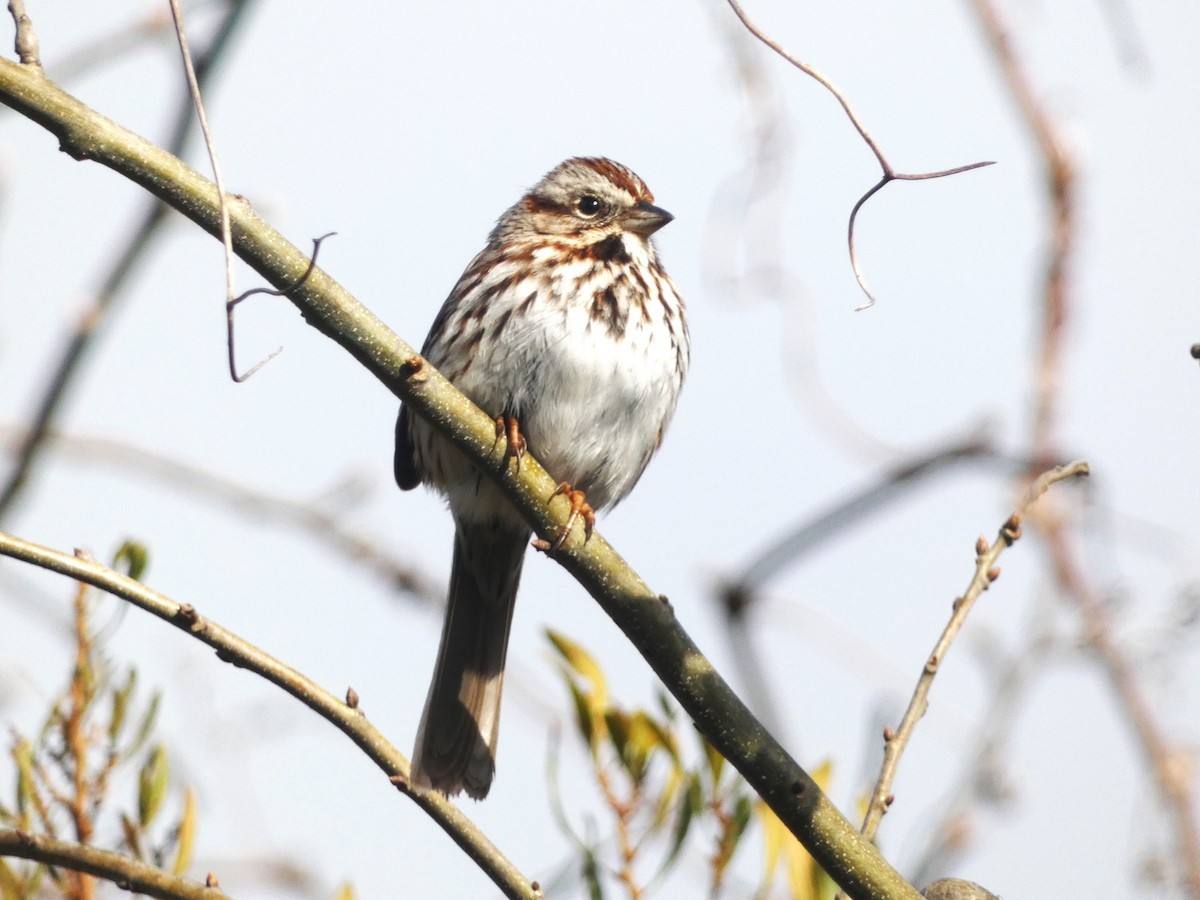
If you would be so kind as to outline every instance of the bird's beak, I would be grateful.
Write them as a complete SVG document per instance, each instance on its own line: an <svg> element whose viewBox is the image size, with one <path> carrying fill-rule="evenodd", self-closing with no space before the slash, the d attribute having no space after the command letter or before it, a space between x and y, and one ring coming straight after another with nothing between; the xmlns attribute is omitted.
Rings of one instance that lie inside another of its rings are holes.
<svg viewBox="0 0 1200 900"><path fill-rule="evenodd" d="M673 215L665 210L646 202L642 202L625 214L622 220L622 224L625 229L643 236L649 236L674 219Z"/></svg>

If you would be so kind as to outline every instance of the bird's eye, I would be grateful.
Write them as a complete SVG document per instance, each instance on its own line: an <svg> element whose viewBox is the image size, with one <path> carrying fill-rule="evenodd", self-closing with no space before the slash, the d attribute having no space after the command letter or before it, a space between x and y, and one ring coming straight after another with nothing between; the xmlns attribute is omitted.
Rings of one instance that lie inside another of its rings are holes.
<svg viewBox="0 0 1200 900"><path fill-rule="evenodd" d="M595 216L601 211L601 203L599 199L591 195L583 195L578 201L576 205L577 210L582 216L590 218Z"/></svg>

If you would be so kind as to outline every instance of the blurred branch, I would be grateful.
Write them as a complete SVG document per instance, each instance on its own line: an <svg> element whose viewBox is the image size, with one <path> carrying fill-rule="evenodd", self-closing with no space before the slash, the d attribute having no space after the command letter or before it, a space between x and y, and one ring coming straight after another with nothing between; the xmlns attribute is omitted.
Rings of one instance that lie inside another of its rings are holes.
<svg viewBox="0 0 1200 900"><path fill-rule="evenodd" d="M677 621L669 604L653 592L597 532L584 543L577 534L552 556L578 580L633 643L702 732L739 771L832 877L852 893L874 897L915 898L916 892L834 806L814 781L760 724L702 654ZM529 454L518 472L501 464L504 449L496 447L494 422L319 267L288 296L309 323L344 348L387 387L482 467L542 539L559 536L567 520L571 501L556 494L557 484ZM0 58L0 99L58 136L63 149L75 158L97 160L175 206L210 234L220 234L219 202L213 185L177 159L93 111L38 74ZM307 256L256 216L244 199L233 195L230 206L235 250L275 288L291 287L310 266Z"/></svg>
<svg viewBox="0 0 1200 900"><path fill-rule="evenodd" d="M131 892L165 900L232 900L218 889L179 877L120 854L12 829L0 829L0 856L14 856L93 875L111 882Z"/></svg>
<svg viewBox="0 0 1200 900"><path fill-rule="evenodd" d="M257 674L292 695L347 735L389 778L391 782L422 808L480 867L508 897L534 900L542 895L459 809L437 792L414 791L408 787L409 763L368 720L355 704L342 701L306 677L215 622L200 615L192 605L181 604L108 567L77 555L71 556L0 532L0 554L52 571L104 590L166 621L216 650L219 659Z"/></svg>
<svg viewBox="0 0 1200 900"><path fill-rule="evenodd" d="M1032 521L1037 525L1048 548L1053 570L1059 584L1074 606L1083 624L1085 641L1097 658L1107 675L1123 712L1139 744L1143 756L1152 773L1175 833L1182 881L1189 896L1200 899L1200 831L1197 827L1192 789L1194 767L1188 749L1172 744L1156 720L1147 697L1142 692L1134 665L1116 641L1113 626L1105 606L1093 592L1084 570L1071 547L1061 513L1056 510L1040 510Z"/></svg>
<svg viewBox="0 0 1200 900"><path fill-rule="evenodd" d="M927 180L958 174L994 164L990 161L983 161L934 172L911 174L896 173L873 138L863 125L846 98L834 84L814 67L798 59L762 31L750 20L736 0L726 0L747 30L786 61L821 84L840 104L853 126L876 158L882 170L882 178L864 194L860 198L853 207L848 221L848 248L853 271L858 284L867 298L867 302L856 309L862 310L874 305L875 298L866 283L858 262L854 242L856 221L859 210L872 196L893 180Z"/></svg>
<svg viewBox="0 0 1200 900"><path fill-rule="evenodd" d="M738 620L756 601L756 591L771 578L825 541L916 488L922 481L961 461L983 460L1020 471L1027 471L1027 462L1002 455L986 435L977 434L947 445L942 445L895 466L875 483L834 504L824 512L803 520L762 551L723 587L720 595L729 620Z"/></svg>
<svg viewBox="0 0 1200 900"><path fill-rule="evenodd" d="M1069 264L1076 240L1075 197L1077 174L1073 156L1044 106L1038 101L1031 82L1014 49L1012 35L993 0L972 0L973 8L1001 72L1042 159L1051 206L1051 220L1043 287L1041 341L1030 444L1035 459L1047 458L1053 451L1061 392L1064 333L1070 306ZM1040 510L1035 520L1048 547L1056 579L1083 621L1087 641L1106 672L1123 711L1152 770L1175 833L1181 877L1190 896L1200 899L1200 840L1191 793L1191 764L1185 752L1171 745L1157 723L1138 684L1134 667L1117 643L1106 610L1097 597L1085 571L1070 548L1066 524L1058 511Z"/></svg>
<svg viewBox="0 0 1200 900"><path fill-rule="evenodd" d="M25 487L36 464L39 452L100 330L113 315L127 283L151 247L172 207L153 198L143 213L140 221L117 252L94 297L81 314L61 356L54 366L46 389L38 404L10 472L0 489L0 523L8 518L17 499ZM211 77L250 5L252 0L228 0L226 12L207 47L196 62L196 78L202 85ZM166 145L172 155L179 156L195 126L190 96L186 94L177 111L171 136Z"/></svg>
<svg viewBox="0 0 1200 900"><path fill-rule="evenodd" d="M316 502L297 500L272 494L254 486L237 482L225 476L166 455L105 438L65 435L51 428L43 438L47 447L90 464L99 461L131 470L141 477L151 476L173 487L191 492L205 499L218 501L230 508L265 520L294 527L349 559L365 566L398 590L406 592L424 606L444 609L444 587L418 568L399 559L387 548L371 538L348 527L337 513ZM22 432L0 425L0 439L15 446L21 446Z"/></svg>
<svg viewBox="0 0 1200 900"><path fill-rule="evenodd" d="M1074 159L1064 139L1055 127L1050 115L1037 99L1033 87L1014 50L1011 35L994 0L970 0L1003 77L1041 157L1051 206L1051 229L1048 241L1042 303L1041 342L1038 359L1031 441L1033 459L1038 464L1053 457L1060 396L1063 341L1069 306L1069 261L1075 244L1076 224L1074 213L1076 174Z"/></svg>
<svg viewBox="0 0 1200 900"><path fill-rule="evenodd" d="M975 571L965 593L955 600L950 619L926 661L910 702L898 728L893 732L885 730L884 761L869 803L862 830L866 837L873 840L880 824L891 803L891 789L900 760L918 721L922 718L928 706L928 695L938 671L975 602L1001 574L996 562L1002 553L1021 536L1020 520L1031 505L1054 484L1066 479L1088 474L1088 463L1079 461L1047 471L1034 482L1014 512L1001 528L996 539L989 548L985 538L979 537L976 548L977 555Z"/></svg>
<svg viewBox="0 0 1200 900"><path fill-rule="evenodd" d="M988 436L981 432L947 445L941 445L894 467L874 483L837 502L825 511L800 522L764 549L733 578L718 586L716 598L725 612L726 633L752 705L776 734L783 725L771 689L772 681L762 669L763 654L758 652L749 615L751 608L758 605L761 590L768 581L828 540L911 491L928 478L960 462L970 460L989 460L1013 465L1020 471L1026 470L1023 463L1007 460L994 449Z"/></svg>

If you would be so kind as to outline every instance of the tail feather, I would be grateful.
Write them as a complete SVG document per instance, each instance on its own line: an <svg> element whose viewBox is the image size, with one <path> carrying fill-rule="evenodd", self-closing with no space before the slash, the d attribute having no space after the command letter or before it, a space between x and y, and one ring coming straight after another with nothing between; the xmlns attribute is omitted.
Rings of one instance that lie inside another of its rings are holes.
<svg viewBox="0 0 1200 900"><path fill-rule="evenodd" d="M529 532L519 528L494 527L460 522L457 526L447 609L436 667L417 735L412 764L413 783L451 795L463 790L475 800L485 797L493 780L505 659L513 610Z"/></svg>

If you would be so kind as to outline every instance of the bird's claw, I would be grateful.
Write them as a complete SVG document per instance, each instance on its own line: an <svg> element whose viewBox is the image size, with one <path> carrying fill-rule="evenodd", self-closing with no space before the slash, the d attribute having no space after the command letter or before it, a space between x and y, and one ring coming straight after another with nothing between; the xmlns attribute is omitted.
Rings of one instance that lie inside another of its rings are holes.
<svg viewBox="0 0 1200 900"><path fill-rule="evenodd" d="M562 482L555 490L549 499L562 495L566 497L571 505L571 511L558 537L548 548L552 551L557 551L563 546L570 532L576 521L582 518L584 526L584 543L591 538L595 524L595 514L593 509L586 501L586 494L582 491L573 489L568 483Z"/></svg>
<svg viewBox="0 0 1200 900"><path fill-rule="evenodd" d="M510 414L502 414L495 419L495 440L493 447L504 437L506 444L501 464L502 468L507 468L509 460L516 459L515 474L519 474L523 457L526 451L526 441L521 433L518 419Z"/></svg>

